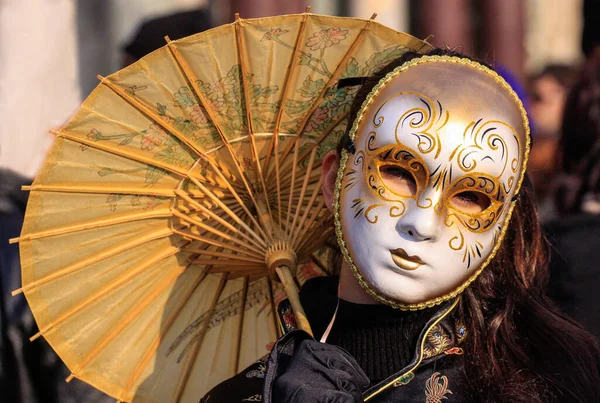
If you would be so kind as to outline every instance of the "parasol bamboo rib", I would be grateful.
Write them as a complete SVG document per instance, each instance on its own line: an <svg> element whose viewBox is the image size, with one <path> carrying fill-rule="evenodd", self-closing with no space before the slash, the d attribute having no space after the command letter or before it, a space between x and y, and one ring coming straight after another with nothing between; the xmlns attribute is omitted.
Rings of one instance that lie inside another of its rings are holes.
<svg viewBox="0 0 600 403"><path fill-rule="evenodd" d="M321 175L320 171L315 168L313 168L313 170L310 174L310 176L309 181L307 187L307 191L308 189L312 190L318 183L321 177ZM284 196L289 196L291 189L283 193ZM294 195L292 198L293 201L296 201L300 198Z"/></svg>
<svg viewBox="0 0 600 403"><path fill-rule="evenodd" d="M317 188L317 185L322 185L322 183L320 179L320 174L319 176L315 178L311 177L309 183L307 187L307 192L311 192L317 190L321 190ZM293 195L292 202L295 203L298 202L299 198ZM295 209L293 204L293 213L295 213ZM306 202L303 202L303 206L304 204Z"/></svg>
<svg viewBox="0 0 600 403"><path fill-rule="evenodd" d="M320 161L313 166L312 170L309 174L311 178L310 177L309 185L317 182L319 177L321 176L321 172L320 167L321 169L322 164ZM290 172L290 176L286 177L282 182L285 186L288 190L290 185L291 187L291 174ZM282 193L285 195L289 195L288 191Z"/></svg>
<svg viewBox="0 0 600 403"><path fill-rule="evenodd" d="M186 337L187 331L184 331L184 333L180 334L171 345L167 351L167 355L171 354L174 350L178 348L182 341L182 339ZM204 269L208 275L210 267L212 267L212 263L216 262L220 259L209 259L210 263L211 262L209 266L204 266ZM192 265L196 267L201 267L201 265L197 265L193 263L193 259L197 257L196 255L191 255L194 256L189 258L192 260ZM216 252L221 252L225 249L221 248L215 248ZM211 245L206 245L204 249L208 249L212 247ZM193 327L196 328L195 324Z"/></svg>
<svg viewBox="0 0 600 403"><path fill-rule="evenodd" d="M153 265L164 259L174 255L179 252L180 248L175 246L172 246L156 253L136 268L125 275L121 279L112 282L109 286L104 289L97 292L82 302L76 305L71 309L52 321L44 328L29 339L32 341L47 333L53 329L59 324L63 322L89 305L106 296L113 291L122 286L137 275Z"/></svg>
<svg viewBox="0 0 600 403"><path fill-rule="evenodd" d="M183 228L178 228L173 231L177 231L178 235L182 235L186 238L191 238L202 244L205 244L213 246L222 246L220 245L215 245L213 241L220 242L218 239L210 238L194 239L200 237L204 237L210 232L206 230L200 231L196 231L195 229L191 229L187 232L183 232ZM264 253L252 250L240 249L232 245L226 244L222 242L220 243L227 249L240 253L244 256L253 257L259 259L264 259ZM214 228L219 228L225 230L222 226L218 225ZM204 242L205 240L209 240L209 242ZM189 246L192 247L193 243Z"/></svg>
<svg viewBox="0 0 600 403"><path fill-rule="evenodd" d="M368 28L371 24L376 16L374 13L371 18L372 19L367 20L364 26L348 49L332 74L330 78L311 108L300 123L296 134L293 141L296 142L304 131L306 125L319 105L328 90L338 78L339 75L345 66L345 64L361 41L363 36L368 30ZM291 150L291 143L286 147L279 161L284 161Z"/></svg>
<svg viewBox="0 0 600 403"><path fill-rule="evenodd" d="M88 140L60 131L51 130L50 132L58 137L65 138L74 142L116 155L142 163L148 165L163 169L169 172L174 173L182 177L186 177L186 171L177 167L162 164L159 160L151 159L142 156L127 152L124 148L118 149L94 141Z"/></svg>
<svg viewBox="0 0 600 403"><path fill-rule="evenodd" d="M139 237L129 242L121 243L116 246L97 253L87 258L67 266L52 273L44 277L42 277L12 292L13 296L67 275L86 267L99 262L105 259L116 255L127 250L132 249L145 243L154 240L167 237L173 234L172 230L168 228L158 230L144 236Z"/></svg>
<svg viewBox="0 0 600 403"><path fill-rule="evenodd" d="M222 179L229 190L247 215L251 221L258 229L264 238L264 239L270 239L270 233L268 238L260 225L248 209L238 194L233 188L230 183L226 180L223 174L209 162L217 174ZM193 176L189 176L189 179L214 201L216 200L218 205L222 204L218 196L211 192ZM263 239L259 237L247 226L243 227L248 230L251 234L256 235L256 239L264 245ZM255 204L256 200L253 201Z"/></svg>
<svg viewBox="0 0 600 403"><path fill-rule="evenodd" d="M261 238L245 223L241 219L241 218L230 209L215 195L205 190L206 188L198 181L194 178L190 177L191 181L210 197L213 202L214 202L230 216L235 222L239 224L250 234L265 248L267 247L262 238ZM260 226L249 212L246 207L241 200L239 200L240 206L248 216L249 219L261 230Z"/></svg>
<svg viewBox="0 0 600 403"><path fill-rule="evenodd" d="M188 302L194 292L197 288L204 280L208 274L209 267L206 267L198 276L194 282L194 284L183 297L178 305L172 310L159 334L155 338L147 350L144 354L137 367L130 378L127 382L122 395L121 399L125 401L126 395L129 390L141 375L158 349L161 341L169 331L181 312L183 308Z"/></svg>
<svg viewBox="0 0 600 403"><path fill-rule="evenodd" d="M307 206L304 211L303 215L297 227L296 231L293 232L291 243L296 248L296 241L299 235L303 229L304 224L307 218L309 213L313 207L315 201L320 192L320 187L323 180L319 177L318 185L314 188Z"/></svg>
<svg viewBox="0 0 600 403"><path fill-rule="evenodd" d="M137 188L127 187L92 185L83 186L63 185L33 185L31 186L22 186L22 190L27 191L53 192L60 193L108 194L112 193L116 193L134 195L144 195L173 198L175 195L172 189Z"/></svg>
<svg viewBox="0 0 600 403"><path fill-rule="evenodd" d="M282 223L281 210L281 197L280 168L278 155L279 147L279 133L281 121L284 109L285 101L289 98L288 94L290 87L289 78L293 77L293 73L297 64L293 62L297 60L300 49L300 45L303 37L306 25L306 21L308 17L308 10L303 16L295 43L294 51L291 58L290 67L286 74L284 82L284 87L280 101L280 106L276 117L272 140L266 155L264 166L269 167L271 155L274 155L277 198L279 217L278 223ZM266 171L267 177L273 177L268 170ZM308 5L307 10L310 9Z"/></svg>
<svg viewBox="0 0 600 403"><path fill-rule="evenodd" d="M177 230L174 230L174 233L178 234L186 238L190 238L199 241L212 245L220 247L233 251L244 254L248 254L249 252L245 250L236 247L214 239L205 237L189 232Z"/></svg>
<svg viewBox="0 0 600 403"><path fill-rule="evenodd" d="M241 297L240 306L240 317L238 327L237 345L237 349L235 357L234 368L235 373L238 373L240 371L239 366L241 351L243 330L245 314L245 310L246 302L249 286L249 277L246 276L244 279L244 284Z"/></svg>
<svg viewBox="0 0 600 403"><path fill-rule="evenodd" d="M260 253L260 251L253 247L249 244L245 242L234 237L228 235L223 232L216 229L199 221L177 211L178 210L173 210L173 215L198 227L203 229L228 241L231 241L241 246Z"/></svg>
<svg viewBox="0 0 600 403"><path fill-rule="evenodd" d="M251 262L264 264L264 259L261 259L249 257L245 257L239 254L233 254L222 252L211 251L207 250L203 250L192 248L183 248L184 251L194 253L200 255L228 258L247 262Z"/></svg>
<svg viewBox="0 0 600 403"><path fill-rule="evenodd" d="M99 75L97 76L101 83L106 86L125 101L127 103L149 118L155 123L160 126L184 144L191 150L193 151L200 157L207 161L212 159L200 149L193 144L189 139L174 126L162 119L160 115L153 110L142 103L112 82L109 77L103 77Z"/></svg>
<svg viewBox="0 0 600 403"><path fill-rule="evenodd" d="M251 192L245 178L243 171L235 154L231 148L231 144L225 135L223 130L219 123L215 112L205 98L197 84L197 79L192 72L184 57L179 52L175 44L174 44L167 35L165 38L170 55L175 63L180 69L188 83L190 84L192 91L202 107L206 110L213 125L217 131L223 143L228 150L233 162L241 176L237 179L241 179L244 183L247 190Z"/></svg>
<svg viewBox="0 0 600 403"><path fill-rule="evenodd" d="M312 227L321 228L324 226L327 221L332 221L331 224L333 224L333 215L326 213L322 214L318 221ZM304 241L299 243L298 250L304 249L309 240L313 238L309 236L305 236ZM315 215L308 222L313 222L319 215L320 211L316 209ZM309 228L312 228L309 226L307 226L307 231L304 233L310 233ZM324 204L324 201L321 202ZM322 210L325 211L327 210Z"/></svg>
<svg viewBox="0 0 600 403"><path fill-rule="evenodd" d="M304 229L306 230L311 227L309 226L311 225L304 225ZM317 214L317 216L320 212L319 210L315 209L314 210ZM305 231L300 232L302 233ZM295 213L295 211L292 212ZM310 223L310 220L309 221Z"/></svg>
<svg viewBox="0 0 600 403"><path fill-rule="evenodd" d="M317 207L313 209L314 213L310 216L312 217L304 224L305 225L300 227L298 234L306 234L297 240L294 240L294 248L300 249L304 239L310 237L310 232L309 230L318 216L321 211L324 211L325 207L325 201L321 200L317 206Z"/></svg>
<svg viewBox="0 0 600 403"><path fill-rule="evenodd" d="M185 391L191 371L194 365L204 337L208 329L209 324L216 307L218 301L228 279L228 274L224 273L221 277L219 284L216 290L205 320L201 329L195 340L193 350L186 360L182 376L176 390L174 402L180 402L184 391Z"/></svg>
<svg viewBox="0 0 600 403"><path fill-rule="evenodd" d="M345 120L346 120L350 113L351 112L347 111L339 116L339 118L334 121L323 133L318 139L315 143L309 144L306 150L305 149L299 158L299 162L303 162L304 160L309 154L312 150L314 148L321 144L330 133L339 125Z"/></svg>
<svg viewBox="0 0 600 403"><path fill-rule="evenodd" d="M304 150L298 159L298 163L302 163L310 153L322 143L328 135L348 117L349 112L345 112L332 124L331 124L315 143L310 143L308 147ZM288 174L292 165L287 164L281 168L281 175L284 176Z"/></svg>
<svg viewBox="0 0 600 403"><path fill-rule="evenodd" d="M265 182L255 141L252 117L252 106L249 100L249 92L247 80L248 69L247 65L246 52L243 36L240 33L242 21L239 16L239 13L235 13L235 33L238 52L238 56L240 61L241 77L244 95L245 108L247 119L248 128L251 147L252 158L255 164L260 182L263 192L264 199L268 200L267 188ZM269 216L273 216L269 204L269 203L265 203ZM262 214L259 210L258 215Z"/></svg>
<svg viewBox="0 0 600 403"><path fill-rule="evenodd" d="M207 208L203 206L199 203L192 199L183 191L178 190L174 192L182 198L187 201L199 210L206 214L210 217L232 231L237 233L249 242L262 249L262 246L254 241L254 240L247 235L241 231L237 229Z"/></svg>
<svg viewBox="0 0 600 403"><path fill-rule="evenodd" d="M328 127L315 143L310 143L308 147L304 150L298 159L298 163L302 163L314 148L318 147L332 131L344 121L349 115L349 111L344 113L335 121ZM281 175L283 176L289 174L291 166L290 164L285 164L281 169Z"/></svg>
<svg viewBox="0 0 600 403"><path fill-rule="evenodd" d="M316 180L321 174L321 173L319 169L321 167L321 163L318 163L313 169L310 173L311 177L315 178L312 180ZM284 179L281 184L285 185L285 187L290 189L291 192L294 192L292 179L291 176L284 178Z"/></svg>
<svg viewBox="0 0 600 403"><path fill-rule="evenodd" d="M298 152L299 146L299 142L296 142L296 145L294 149L293 165L292 170L291 184L289 198L287 214L285 224L285 230L290 234L289 222L290 214L291 216L292 197L294 193L295 183L295 179L297 163Z"/></svg>
<svg viewBox="0 0 600 403"><path fill-rule="evenodd" d="M290 229L289 234L293 236L294 231L293 230L296 224L298 217L300 211L302 206L304 197L307 187L310 176L309 173L311 172L314 161L316 154L316 147L312 152L309 161L304 177L304 180L301 188L300 195L297 205L295 214Z"/></svg>
<svg viewBox="0 0 600 403"><path fill-rule="evenodd" d="M303 244L303 249L313 250L315 246L315 245L319 245L321 244L329 238L335 233L333 226L331 226L331 227L322 232L322 234L318 237L309 240L309 242L304 245ZM300 253L300 255L304 256L304 253Z"/></svg>
<svg viewBox="0 0 600 403"><path fill-rule="evenodd" d="M243 262L227 261L220 260L212 264L212 268L210 269L210 273L230 273L232 274L239 273L244 276L254 273L254 274L259 273L266 276L267 270L264 264ZM194 264L204 265L209 264L209 260L197 259L194 262Z"/></svg>
<svg viewBox="0 0 600 403"><path fill-rule="evenodd" d="M234 280L243 277L257 277L264 276L264 269L261 270L257 269L256 270L252 270L241 272L231 272L229 278L230 280Z"/></svg>
<svg viewBox="0 0 600 403"><path fill-rule="evenodd" d="M85 368L87 364L97 356L107 345L124 331L128 325L136 319L146 307L148 307L168 286L172 285L189 265L189 263L181 265L163 280L152 290L150 290L148 295L140 302L119 322L117 326L113 328L103 336L100 342L94 346L87 356L83 357L81 362L72 372L67 381L69 381Z"/></svg>
<svg viewBox="0 0 600 403"><path fill-rule="evenodd" d="M153 218L160 218L171 217L172 215L171 211L167 208L163 208L152 211L142 212L136 211L132 213L125 214L115 217L90 220L79 223L26 234L18 238L11 239L10 243L20 242L47 237L61 235L93 228L102 227Z"/></svg>
<svg viewBox="0 0 600 403"><path fill-rule="evenodd" d="M237 157L224 133L217 122L215 113L207 102L197 84L197 80L182 55L180 55L175 45L167 38L167 46L170 51L169 54L175 61L185 76L189 83L198 100L205 109L218 132L225 146L229 152L232 161L237 170L249 196L256 210L260 213L260 208L249 184L245 176L242 168ZM212 160L207 160L211 166L218 173L216 166ZM264 235L266 239L272 240L271 234ZM228 181L223 179L228 185ZM229 189L234 193L233 189ZM261 231L263 230L257 225ZM247 214L252 217L250 213Z"/></svg>
<svg viewBox="0 0 600 403"><path fill-rule="evenodd" d="M211 272L242 271L253 269L262 269L266 274L267 270L265 266L264 262L254 262L250 263L244 260L222 259L214 260L198 258L194 260L194 264L201 265L206 265L211 264L213 267L213 269L218 268L218 270L214 270Z"/></svg>
<svg viewBox="0 0 600 403"><path fill-rule="evenodd" d="M287 70L284 81L284 86L280 100L280 106L276 116L272 139L267 151L264 166L269 168L271 155L277 155L278 147L278 138L281 121L283 114L285 102L289 97L288 95L290 88L290 77L293 77L293 73L298 64L293 62L298 59L298 55L300 51L300 45L304 36L304 33L308 16L309 16L308 11L303 14L298 33L295 40L294 50L290 60L288 72ZM279 166L277 165L278 159L276 159L275 169ZM270 175L268 171L266 175Z"/></svg>

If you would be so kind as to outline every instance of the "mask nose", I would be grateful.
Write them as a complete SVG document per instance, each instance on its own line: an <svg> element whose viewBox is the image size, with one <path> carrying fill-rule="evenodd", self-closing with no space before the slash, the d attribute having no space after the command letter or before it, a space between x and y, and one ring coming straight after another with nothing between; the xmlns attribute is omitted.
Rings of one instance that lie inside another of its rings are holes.
<svg viewBox="0 0 600 403"><path fill-rule="evenodd" d="M398 231L407 239L418 242L429 241L437 241L439 238L441 233L442 217L435 212L434 206L437 201L433 201L430 206L425 209L419 201L418 205L414 205L411 210L406 213L398 223ZM426 203L429 205L430 201Z"/></svg>

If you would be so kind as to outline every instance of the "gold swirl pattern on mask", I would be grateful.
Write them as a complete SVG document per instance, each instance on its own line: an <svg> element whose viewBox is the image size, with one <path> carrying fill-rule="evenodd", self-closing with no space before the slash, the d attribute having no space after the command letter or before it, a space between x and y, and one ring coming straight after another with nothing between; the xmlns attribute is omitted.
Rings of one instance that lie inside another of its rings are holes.
<svg viewBox="0 0 600 403"><path fill-rule="evenodd" d="M455 216L470 232L479 233L486 231L493 226L504 210L506 206L505 202L508 195L505 191L505 188L499 184L498 178L493 177L485 173L477 172L460 178L452 184L448 192L445 203L449 216ZM450 202L453 197L464 191L471 191L480 193L489 198L490 204L487 208L480 212L474 213L465 212L453 206Z"/></svg>
<svg viewBox="0 0 600 403"><path fill-rule="evenodd" d="M373 217L370 216L371 212L376 208L383 206L383 204L373 204L366 206L365 200L361 198L357 198L352 201L351 207L354 211L354 219L359 219L364 216L364 217L370 224L374 224L378 222L379 217L377 214ZM404 212L406 208L403 202L399 202L398 205L392 205L389 209L389 215L393 218L401 216Z"/></svg>
<svg viewBox="0 0 600 403"><path fill-rule="evenodd" d="M449 228L455 226L458 233L449 240L448 244L450 248L455 251L462 251L462 262L466 264L467 270L471 268L471 263L474 258L481 257L485 247L478 241L466 243L462 228L465 228L473 233L481 232L489 230L494 224L501 214L501 211L504 206L503 204L498 204L495 211L491 204L483 213L487 212L487 214L478 213L474 214L463 213L450 207L448 209L449 213L444 221L444 225ZM493 246L497 240L497 233L501 230L496 226L493 239L489 246ZM485 225L485 229L481 228Z"/></svg>
<svg viewBox="0 0 600 403"><path fill-rule="evenodd" d="M441 144L439 132L447 123L450 116L448 111L445 111L439 101L434 102L428 97L420 92L412 91L407 91L394 94L383 101L381 105L377 110L372 121L375 128L379 128L385 119L385 116L380 114L381 109L391 100L401 96L413 95L418 97L423 106L413 107L402 114L396 123L395 130L395 139L398 144L402 143L399 137L399 130L406 125L411 129L418 129L418 131L410 133L418 139L417 147L421 153L427 154L436 149L435 158L438 158L441 151ZM435 123L435 129L431 132ZM440 121L441 116L445 118Z"/></svg>
<svg viewBox="0 0 600 403"><path fill-rule="evenodd" d="M334 195L334 219L336 236L343 256L360 285L371 296L378 301L400 310L420 310L436 306L444 302L457 297L470 285L489 264L496 254L506 233L516 202L512 201L509 206L506 217L498 226L497 230L494 234L494 245L492 251L470 278L455 289L441 296L418 303L412 304L403 304L380 295L365 281L350 255L344 239L340 217L340 197L344 173L348 159L348 151L342 150ZM351 127L349 134L350 139L354 141L359 125L364 117L365 110L372 104L374 99L385 85L389 83L393 78L410 68L427 63L447 63L468 66L485 73L510 94L521 113L525 134L526 142L522 167L516 184L515 197L519 192L525 173L530 147L530 132L529 123L526 112L520 100L508 83L494 71L472 60L450 56L422 56L405 63L386 75L373 89L368 95ZM511 164L515 173L518 166L518 160L515 166L514 159Z"/></svg>
<svg viewBox="0 0 600 403"><path fill-rule="evenodd" d="M425 164L417 153L401 144L397 145L389 145L379 148L368 147L373 143L377 133L372 131L365 140L366 156L363 150L356 151L352 164L353 168L349 166L344 179L343 189L350 190L357 184L359 169L362 170L368 187L379 200L395 204L389 208L389 216L395 218L401 216L406 209L403 199L416 197L413 195L406 195L397 193L386 184L380 173L381 166L391 165L403 167L412 174L416 182L421 184L418 188L423 189L427 182L428 172ZM371 211L384 204L374 203L366 207L364 200L354 199L352 207L355 211L355 220L364 217L371 224L378 222L378 215L370 216Z"/></svg>
<svg viewBox="0 0 600 403"><path fill-rule="evenodd" d="M500 178L506 170L509 161L507 141L498 133L498 128L507 128L511 133L513 138L516 142L518 155L521 154L522 145L514 128L504 122L497 120L493 120L487 121L480 125L481 119L479 121L470 123L465 129L463 136L464 140L451 154L449 159L453 159L456 154L456 160L460 169L465 172L471 172L475 170L478 161L483 161L487 159L496 163L501 163L503 168L496 178ZM511 172L515 174L518 167L518 158L511 159ZM514 177L510 177L505 188L508 194L511 189L514 181ZM479 160L475 156L480 156Z"/></svg>
<svg viewBox="0 0 600 403"><path fill-rule="evenodd" d="M366 206L365 200L361 198L357 198L352 201L351 208L355 211L354 219L359 219L364 216L368 223L374 224L378 222L379 217L376 215L373 217L369 216L373 209L382 206L382 204L373 204Z"/></svg>
<svg viewBox="0 0 600 403"><path fill-rule="evenodd" d="M462 251L462 262L466 264L466 270L470 269L471 263L477 256L481 257L485 247L478 240L467 244L462 230L457 227L458 235L453 236L449 241L448 244L450 248L455 251ZM446 217L445 224L447 226L455 225L453 219L458 218L454 215L450 215ZM496 240L496 233L494 233L494 240ZM494 246L495 241L490 244Z"/></svg>
<svg viewBox="0 0 600 403"><path fill-rule="evenodd" d="M368 157L367 165L365 171L365 176L368 184L376 187L370 187L375 195L386 201L397 201L398 199L415 198L421 194L427 185L429 175L427 166L418 154L406 146L400 144L398 145L389 145L377 150ZM386 182L381 175L381 169L387 166L396 166L404 169L412 175L417 187L415 195L408 195L397 192L390 186Z"/></svg>

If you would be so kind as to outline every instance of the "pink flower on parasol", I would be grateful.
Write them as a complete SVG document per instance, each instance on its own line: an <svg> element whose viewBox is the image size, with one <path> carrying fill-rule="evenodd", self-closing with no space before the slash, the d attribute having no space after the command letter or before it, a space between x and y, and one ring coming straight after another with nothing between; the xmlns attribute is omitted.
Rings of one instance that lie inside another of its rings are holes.
<svg viewBox="0 0 600 403"><path fill-rule="evenodd" d="M194 106L191 112L191 119L194 123L199 124L204 124L208 122L207 118L205 114L202 110L200 106L196 105L197 106Z"/></svg>
<svg viewBox="0 0 600 403"><path fill-rule="evenodd" d="M331 28L319 31L312 35L306 43L307 47L314 51L320 49L324 49L332 46L339 43L345 39L348 32L348 30L337 28Z"/></svg>
<svg viewBox="0 0 600 403"><path fill-rule="evenodd" d="M160 145L164 143L168 136L167 132L154 123L153 123L147 131L143 135L141 141L141 150L151 150Z"/></svg>
<svg viewBox="0 0 600 403"><path fill-rule="evenodd" d="M328 115L326 111L322 109L318 108L320 109L316 109L309 121L308 124L307 131L310 131L318 129L318 127L324 123L328 117Z"/></svg>

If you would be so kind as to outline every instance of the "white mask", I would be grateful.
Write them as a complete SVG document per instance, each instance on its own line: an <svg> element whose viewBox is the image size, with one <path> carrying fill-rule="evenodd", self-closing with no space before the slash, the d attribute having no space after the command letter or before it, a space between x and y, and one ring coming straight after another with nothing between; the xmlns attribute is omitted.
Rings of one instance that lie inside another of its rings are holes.
<svg viewBox="0 0 600 403"><path fill-rule="evenodd" d="M502 240L511 215L515 197L523 179L529 147L529 126L522 104L510 86L494 72L479 64L466 59L444 56L424 56L400 66L379 82L363 104L350 132L354 150L342 153L336 186L335 201L336 231L345 259L363 287L377 300L402 309L420 309L438 304L459 294L473 281L493 257Z"/></svg>

